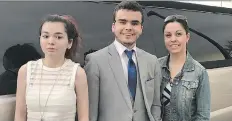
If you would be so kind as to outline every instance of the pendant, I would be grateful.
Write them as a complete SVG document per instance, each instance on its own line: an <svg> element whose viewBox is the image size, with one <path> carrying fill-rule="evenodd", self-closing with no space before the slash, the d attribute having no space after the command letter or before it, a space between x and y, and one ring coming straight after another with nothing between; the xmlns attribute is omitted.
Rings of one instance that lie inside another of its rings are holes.
<svg viewBox="0 0 232 121"><path fill-rule="evenodd" d="M33 83L30 83L29 86L32 87L33 85Z"/></svg>

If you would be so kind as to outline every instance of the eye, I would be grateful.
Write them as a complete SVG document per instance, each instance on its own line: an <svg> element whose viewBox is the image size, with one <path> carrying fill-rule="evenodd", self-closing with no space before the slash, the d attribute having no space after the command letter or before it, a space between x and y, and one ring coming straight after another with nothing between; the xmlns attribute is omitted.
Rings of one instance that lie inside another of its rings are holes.
<svg viewBox="0 0 232 121"><path fill-rule="evenodd" d="M50 37L47 35L42 35L42 38L46 39Z"/></svg>
<svg viewBox="0 0 232 121"><path fill-rule="evenodd" d="M182 35L183 34L179 32L175 34L177 35L176 36L178 37Z"/></svg>
<svg viewBox="0 0 232 121"><path fill-rule="evenodd" d="M125 21L119 21L120 24L124 25L128 22Z"/></svg>
<svg viewBox="0 0 232 121"><path fill-rule="evenodd" d="M141 23L137 21L133 21L132 20L131 25L136 26L140 24Z"/></svg>
<svg viewBox="0 0 232 121"><path fill-rule="evenodd" d="M60 36L56 36L56 39L62 39L64 37Z"/></svg>
<svg viewBox="0 0 232 121"><path fill-rule="evenodd" d="M166 39L167 38L170 38L171 36L171 34L165 34Z"/></svg>

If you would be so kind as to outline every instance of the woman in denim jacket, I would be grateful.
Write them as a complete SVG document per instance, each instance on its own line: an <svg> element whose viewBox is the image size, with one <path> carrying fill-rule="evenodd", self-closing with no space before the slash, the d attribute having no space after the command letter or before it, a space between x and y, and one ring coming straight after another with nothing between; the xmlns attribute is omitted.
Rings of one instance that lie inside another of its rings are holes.
<svg viewBox="0 0 232 121"><path fill-rule="evenodd" d="M161 58L159 60L162 68L162 72L163 78L161 86L162 106L163 107L162 114L163 121L210 121L210 88L209 83L208 74L206 70L202 65L192 58L187 49L187 44L190 38L189 28L188 25L187 18L181 15L171 15L165 19L163 28L165 45L168 51L169 51L169 55Z"/></svg>

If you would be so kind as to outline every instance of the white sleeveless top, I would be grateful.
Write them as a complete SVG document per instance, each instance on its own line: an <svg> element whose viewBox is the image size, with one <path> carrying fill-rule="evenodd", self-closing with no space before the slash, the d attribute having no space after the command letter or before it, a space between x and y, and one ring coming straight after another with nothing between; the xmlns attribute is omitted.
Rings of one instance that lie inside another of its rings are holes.
<svg viewBox="0 0 232 121"><path fill-rule="evenodd" d="M70 59L66 59L65 63L61 67L55 68L50 68L43 65L42 59L35 61L29 61L27 64L27 83L26 94L27 116L27 121L74 121L77 110L76 109L76 103L75 82L75 77L77 69L79 65L78 63L73 63Z"/></svg>

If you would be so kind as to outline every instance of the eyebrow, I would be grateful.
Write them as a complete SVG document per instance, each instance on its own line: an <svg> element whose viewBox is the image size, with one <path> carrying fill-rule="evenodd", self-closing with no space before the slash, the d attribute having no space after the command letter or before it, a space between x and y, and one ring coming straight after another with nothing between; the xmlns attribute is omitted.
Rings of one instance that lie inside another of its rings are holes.
<svg viewBox="0 0 232 121"><path fill-rule="evenodd" d="M49 32L44 31L40 32L43 33L49 34L47 33Z"/></svg>
<svg viewBox="0 0 232 121"><path fill-rule="evenodd" d="M57 34L62 34L64 33L58 32L54 33Z"/></svg>
<svg viewBox="0 0 232 121"><path fill-rule="evenodd" d="M117 19L120 21L128 21L125 19Z"/></svg>
<svg viewBox="0 0 232 121"><path fill-rule="evenodd" d="M175 32L181 31L185 31L183 30L176 30ZM171 32L169 31L163 31L166 32Z"/></svg>
<svg viewBox="0 0 232 121"><path fill-rule="evenodd" d="M53 33L57 35L58 34L59 35L64 33L59 32L55 32L57 33ZM46 31L42 31L42 33L48 34L50 33Z"/></svg>
<svg viewBox="0 0 232 121"><path fill-rule="evenodd" d="M178 30L175 32L182 32L184 30Z"/></svg>
<svg viewBox="0 0 232 121"><path fill-rule="evenodd" d="M130 22L141 22L138 20L133 20Z"/></svg>
<svg viewBox="0 0 232 121"><path fill-rule="evenodd" d="M127 21L129 20L123 19L117 19L120 21ZM139 20L133 20L130 22L139 22Z"/></svg>

